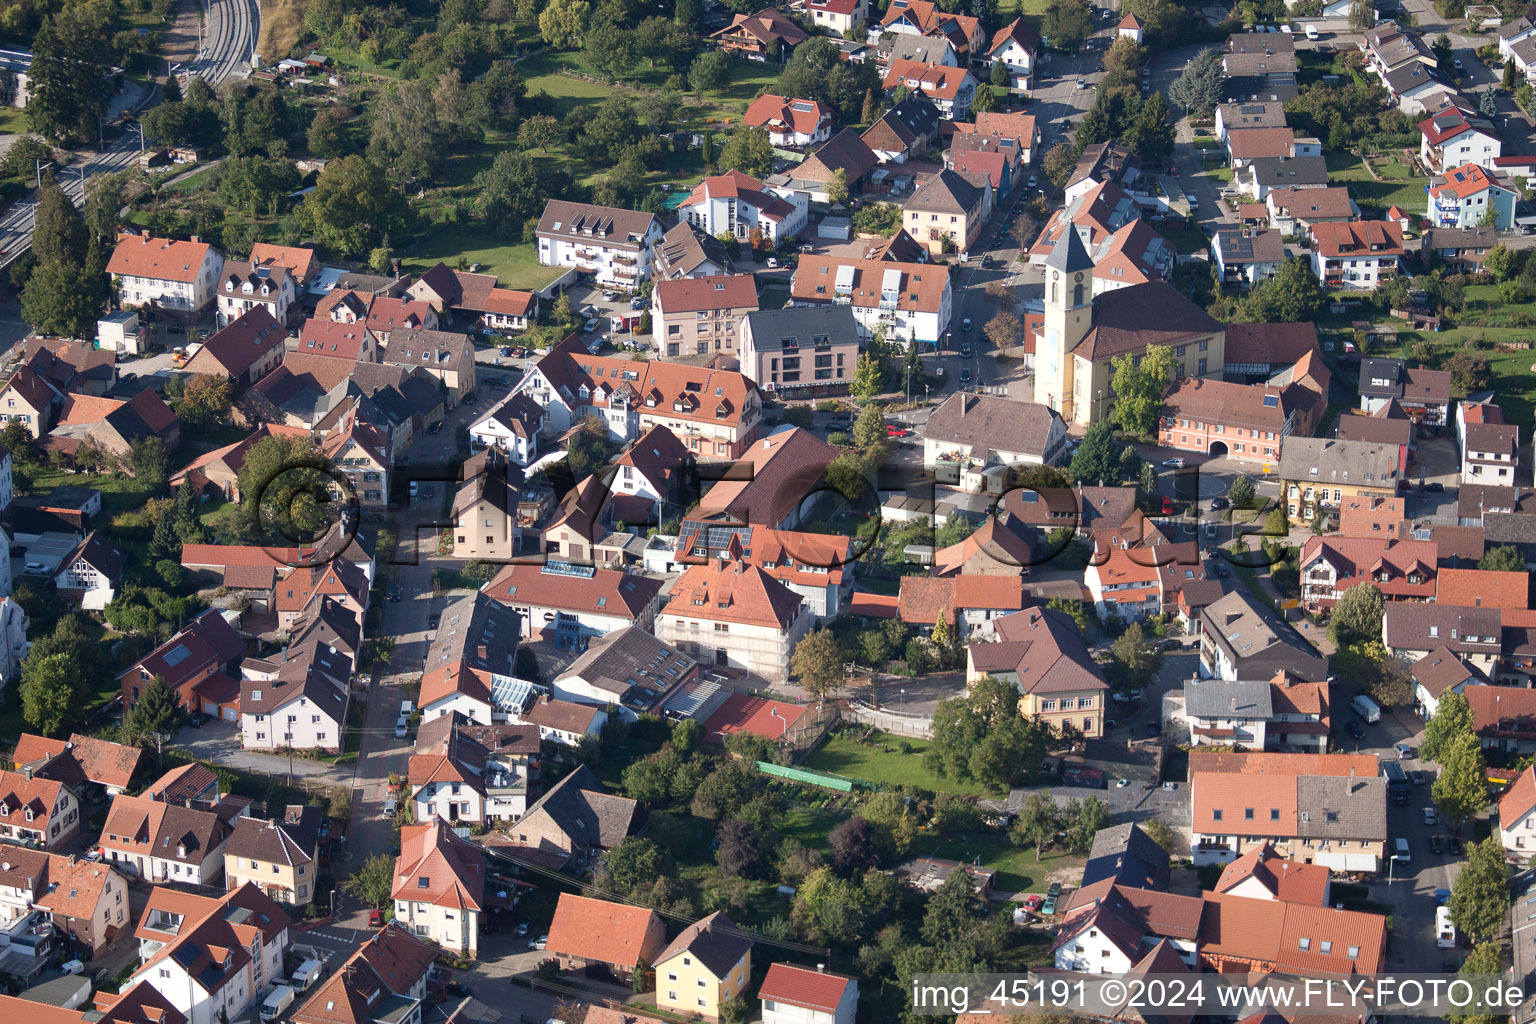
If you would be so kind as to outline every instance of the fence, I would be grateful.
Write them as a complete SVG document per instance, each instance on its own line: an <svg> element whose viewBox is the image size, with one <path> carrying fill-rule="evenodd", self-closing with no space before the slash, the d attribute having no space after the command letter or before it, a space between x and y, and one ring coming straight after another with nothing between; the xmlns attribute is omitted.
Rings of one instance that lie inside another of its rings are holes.
<svg viewBox="0 0 1536 1024"><path fill-rule="evenodd" d="M885 709L877 709L861 701L849 700L842 706L841 715L844 719L871 726L893 735L929 739L932 735L932 718L895 712Z"/></svg>

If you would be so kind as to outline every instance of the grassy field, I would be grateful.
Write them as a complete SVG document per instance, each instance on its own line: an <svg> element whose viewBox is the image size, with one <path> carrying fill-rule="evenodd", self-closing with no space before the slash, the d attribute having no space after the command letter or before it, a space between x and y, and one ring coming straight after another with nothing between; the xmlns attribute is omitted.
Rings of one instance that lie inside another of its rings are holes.
<svg viewBox="0 0 1536 1024"><path fill-rule="evenodd" d="M1353 153L1338 151L1328 151L1325 156L1331 184L1345 184L1359 205L1378 207L1383 210L1392 205L1397 205L1411 212L1422 209L1425 201L1424 187L1427 182L1425 178L1387 177L1394 167L1406 172L1404 165L1391 163L1384 165L1381 182L1373 178L1361 157Z"/></svg>
<svg viewBox="0 0 1536 1024"><path fill-rule="evenodd" d="M521 62L521 69L527 78L529 94L543 90L554 102L556 116L561 116L574 107L602 100L612 93L613 87L605 83L585 81L558 72L566 72L597 77L578 52L564 53L544 53ZM731 62L731 81L719 91L697 96L690 94L687 98L705 122L726 123L739 118L754 98L774 83L780 70L778 65L739 59ZM642 89L661 89L674 72L664 64L653 68L642 62L619 80L619 85Z"/></svg>
<svg viewBox="0 0 1536 1024"><path fill-rule="evenodd" d="M455 267L460 256L469 264L478 264L480 272L496 275L501 286L516 289L537 290L546 286L562 273L563 269L539 265L534 246L500 242L488 233L457 226L443 226L420 242L416 253L405 262L404 269L413 273L422 273L440 261Z"/></svg>
<svg viewBox="0 0 1536 1024"><path fill-rule="evenodd" d="M1077 878L1086 859L1056 851L1047 851L1037 862L1034 850L1021 850L1003 838L989 835L967 835L953 837L919 834L913 845L912 855L939 857L980 864L998 872L993 888L1002 892L1044 892L1048 885L1049 876L1066 872Z"/></svg>
<svg viewBox="0 0 1536 1024"><path fill-rule="evenodd" d="M24 109L7 106L2 106L0 110L0 134L22 134L30 131L28 120Z"/></svg>
<svg viewBox="0 0 1536 1024"><path fill-rule="evenodd" d="M903 740L899 737L876 732L870 744L859 744L847 735L830 736L804 763L804 767L846 776L870 782L918 787L936 792L949 792L974 796L987 796L987 790L979 785L961 783L939 777L924 768L921 755L929 747L926 741L918 739L905 740L910 746L911 753L901 753L898 746Z"/></svg>
<svg viewBox="0 0 1536 1024"><path fill-rule="evenodd" d="M102 492L103 511L110 515L136 508L143 504L146 496L142 485L129 476L80 474L44 468L30 474L28 490L32 493L46 493L57 487L68 485L90 488Z"/></svg>

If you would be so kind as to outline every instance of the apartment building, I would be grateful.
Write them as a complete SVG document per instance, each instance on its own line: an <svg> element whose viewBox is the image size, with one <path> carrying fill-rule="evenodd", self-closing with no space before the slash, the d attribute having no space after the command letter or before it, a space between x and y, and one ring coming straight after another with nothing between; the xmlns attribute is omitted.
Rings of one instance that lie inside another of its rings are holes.
<svg viewBox="0 0 1536 1024"><path fill-rule="evenodd" d="M788 396L812 396L845 393L855 374L862 331L850 308L841 306L792 307L753 312L741 317L738 328L737 353L742 372L768 390Z"/></svg>
<svg viewBox="0 0 1536 1024"><path fill-rule="evenodd" d="M772 189L761 181L735 169L723 174L705 178L676 210L679 218L713 236L729 234L742 243L760 241L771 246L799 234L808 225L809 203L805 193L786 189Z"/></svg>
<svg viewBox="0 0 1536 1024"><path fill-rule="evenodd" d="M266 310L279 324L287 324L293 307L298 298L295 280L286 268L252 264L241 261L226 261L218 276L216 322L220 329L258 308Z"/></svg>
<svg viewBox="0 0 1536 1024"><path fill-rule="evenodd" d="M791 304L797 306L848 305L861 329L861 340L866 340L879 330L889 342L907 343L916 342L936 347L950 327L954 295L948 269L944 264L908 263L834 256L805 256L798 262L791 279Z"/></svg>
<svg viewBox="0 0 1536 1024"><path fill-rule="evenodd" d="M652 245L661 238L661 227L651 213L550 199L542 213L536 232L539 262L544 265L575 268L601 284L635 291L650 275Z"/></svg>
<svg viewBox="0 0 1536 1024"><path fill-rule="evenodd" d="M655 282L652 293L652 330L658 356L662 358L709 355L718 352L736 352L739 326L748 315L758 309L757 289L751 274L689 278Z"/></svg>
<svg viewBox="0 0 1536 1024"><path fill-rule="evenodd" d="M1279 471L1282 492L1291 521L1299 525L1310 524L1320 516L1334 515L1345 496L1395 498L1401 477L1399 448L1395 445L1324 438L1291 436L1282 444Z"/></svg>
<svg viewBox="0 0 1536 1024"><path fill-rule="evenodd" d="M1436 228L1473 228L1486 224L1505 232L1513 227L1517 193L1497 183L1492 174L1483 167L1473 162L1447 169L1443 177L1436 177L1426 188L1427 197L1426 218Z"/></svg>
<svg viewBox="0 0 1536 1024"><path fill-rule="evenodd" d="M316 900L319 869L317 847L323 816L323 809L317 805L287 805L280 816L269 819L246 817L238 819L225 847L224 868L226 891L234 891L249 883L279 904L301 908Z"/></svg>
<svg viewBox="0 0 1536 1024"><path fill-rule="evenodd" d="M1461 459L1461 480L1463 484L1505 486L1513 486L1519 463L1519 429L1517 425L1498 423L1468 423L1464 431L1464 446Z"/></svg>
<svg viewBox="0 0 1536 1024"><path fill-rule="evenodd" d="M800 596L756 566L739 557L690 567L674 585L668 603L657 617L655 634L659 640L705 663L731 666L775 683L788 679L790 655L814 623L814 615Z"/></svg>
<svg viewBox="0 0 1536 1024"><path fill-rule="evenodd" d="M214 301L217 278L223 265L223 257L213 246L198 239L184 241L154 237L147 230L141 234L120 234L106 269L118 294L118 303L127 308L155 306L166 310L190 314L202 313Z"/></svg>
<svg viewBox="0 0 1536 1024"><path fill-rule="evenodd" d="M1397 275L1405 252L1401 225L1394 221L1319 222L1311 227L1312 245L1311 261L1313 273L1327 290L1372 291L1381 283Z"/></svg>

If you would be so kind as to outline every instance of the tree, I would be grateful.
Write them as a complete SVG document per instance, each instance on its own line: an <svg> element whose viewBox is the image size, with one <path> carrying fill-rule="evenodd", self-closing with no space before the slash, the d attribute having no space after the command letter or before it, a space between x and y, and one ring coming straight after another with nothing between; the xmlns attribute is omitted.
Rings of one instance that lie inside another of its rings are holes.
<svg viewBox="0 0 1536 1024"><path fill-rule="evenodd" d="M987 903L976 891L966 870L956 870L951 873L928 900L920 933L924 941L942 947L948 947L960 941L974 929L977 921L985 917L988 910Z"/></svg>
<svg viewBox="0 0 1536 1024"><path fill-rule="evenodd" d="M1006 353L1018 345L1023 333L1024 325L1012 311L1004 308L991 318L984 327L984 334L1001 352Z"/></svg>
<svg viewBox="0 0 1536 1024"><path fill-rule="evenodd" d="M1228 496L1234 508L1245 509L1253 507L1257 496L1256 487L1251 477L1241 473L1233 481L1229 487Z"/></svg>
<svg viewBox="0 0 1536 1024"><path fill-rule="evenodd" d="M1453 390L1457 395L1464 396L1487 388L1491 375L1491 367L1487 356L1477 350L1463 347L1458 349L1445 364L1450 373ZM1493 253L1499 252L1499 248L1494 248Z"/></svg>
<svg viewBox="0 0 1536 1024"><path fill-rule="evenodd" d="M1508 916L1510 900L1506 866L1500 837L1495 833L1469 848L1465 865L1454 882L1447 905L1453 923L1475 943L1488 942L1498 934Z"/></svg>
<svg viewBox="0 0 1536 1024"><path fill-rule="evenodd" d="M1038 720L1025 720L1018 710L1019 694L1012 684L985 677L973 683L968 695L940 702L933 715L932 741L924 756L924 765L938 774L961 781L976 781L995 791L1005 790L1037 771L1045 755L1049 727Z"/></svg>
<svg viewBox="0 0 1536 1024"><path fill-rule="evenodd" d="M884 370L877 355L866 350L859 358L856 366L854 379L850 387L851 393L858 399L866 402L871 401L884 391Z"/></svg>
<svg viewBox="0 0 1536 1024"><path fill-rule="evenodd" d="M834 635L828 630L817 630L806 635L796 646L791 656L790 669L809 694L820 700L843 681L845 654Z"/></svg>
<svg viewBox="0 0 1536 1024"><path fill-rule="evenodd" d="M583 57L587 64L608 80L615 81L629 72L637 62L638 56L631 31L609 22L587 32L583 40Z"/></svg>
<svg viewBox="0 0 1536 1024"><path fill-rule="evenodd" d="M730 59L723 51L712 49L706 51L697 58L691 67L688 74L689 83L700 98L706 93L714 92L723 88L730 80L731 68Z"/></svg>
<svg viewBox="0 0 1536 1024"><path fill-rule="evenodd" d="M80 212L57 184L48 180L39 195L31 250L40 264L55 262L79 265L85 261L87 242L86 226Z"/></svg>
<svg viewBox="0 0 1536 1024"><path fill-rule="evenodd" d="M555 117L545 114L537 114L524 119L518 127L517 134L518 146L526 150L537 149L547 154L550 145L559 140L559 125Z"/></svg>
<svg viewBox="0 0 1536 1024"><path fill-rule="evenodd" d="M579 46L589 18L591 6L586 0L550 0L538 17L538 23L541 36L546 45L557 50L570 50Z"/></svg>
<svg viewBox="0 0 1536 1024"><path fill-rule="evenodd" d="M631 986L633 991L637 993L643 993L649 990L650 982L650 968L643 957L637 959L637 962L632 971L631 978Z"/></svg>
<svg viewBox="0 0 1536 1024"><path fill-rule="evenodd" d="M1115 397L1113 408L1114 414L1122 429L1130 434L1145 438L1155 436L1166 390L1175 378L1177 371L1173 350L1167 346L1151 345L1139 361L1129 354L1113 357L1111 386Z"/></svg>
<svg viewBox="0 0 1536 1024"><path fill-rule="evenodd" d="M1121 693L1146 687L1152 682L1162 662L1162 657L1156 646L1147 639L1141 623L1132 621L1110 645L1111 660L1107 674L1111 685Z"/></svg>
<svg viewBox="0 0 1536 1024"><path fill-rule="evenodd" d="M163 743L177 732L185 721L185 713L163 676L155 675L125 715L121 732L122 742L131 745L153 746L159 755L163 750Z"/></svg>
<svg viewBox="0 0 1536 1024"><path fill-rule="evenodd" d="M1518 270L1521 262L1518 254L1501 243L1490 249L1484 263L1484 269L1499 281L1504 281L1514 276ZM1458 353L1470 351L1466 349L1458 349Z"/></svg>
<svg viewBox="0 0 1536 1024"><path fill-rule="evenodd" d="M1437 703L1436 712L1426 726L1420 752L1425 760L1436 761L1441 760L1443 754L1450 749L1451 743L1461 735L1472 735L1474 722L1469 702L1463 694L1453 692L1443 695Z"/></svg>
<svg viewBox="0 0 1536 1024"><path fill-rule="evenodd" d="M104 310L106 302L106 278L101 269L63 262L40 263L28 278L21 295L22 318L36 331L43 334L67 337L91 337L97 320Z"/></svg>
<svg viewBox="0 0 1536 1024"><path fill-rule="evenodd" d="M827 203L836 206L840 206L848 202L850 197L850 192L846 170L840 167L835 172L826 186Z"/></svg>
<svg viewBox="0 0 1536 1024"><path fill-rule="evenodd" d="M829 847L833 864L848 874L857 874L879 865L879 854L875 831L869 820L856 815L842 822L832 830L828 837Z"/></svg>
<svg viewBox="0 0 1536 1024"><path fill-rule="evenodd" d="M697 32L699 27L698 0L675 0L673 17L675 22L690 33Z"/></svg>
<svg viewBox="0 0 1536 1024"><path fill-rule="evenodd" d="M229 417L232 408L234 393L232 384L227 377L208 374L195 374L186 384L181 397L176 406L177 415L191 426L199 430L208 430L226 421Z"/></svg>
<svg viewBox="0 0 1536 1024"><path fill-rule="evenodd" d="M33 181L41 164L46 164L53 160L53 150L36 136L23 135L14 142L6 154L4 162L4 172L7 176L21 178L27 181Z"/></svg>
<svg viewBox="0 0 1536 1024"><path fill-rule="evenodd" d="M1049 794L1036 790L1027 797L1010 829L1009 836L1011 841L1020 848L1034 847L1039 861L1043 851L1054 839L1059 829L1061 811Z"/></svg>
<svg viewBox="0 0 1536 1024"><path fill-rule="evenodd" d="M1086 431L1078 448L1072 458L1069 469L1073 479L1080 483L1111 486L1121 483L1120 446L1115 440L1111 424L1106 420L1101 420Z"/></svg>
<svg viewBox="0 0 1536 1024"><path fill-rule="evenodd" d="M1375 24L1376 16L1375 7L1371 0L1351 0L1348 15L1349 28L1352 33L1363 33L1367 31Z"/></svg>
<svg viewBox="0 0 1536 1024"><path fill-rule="evenodd" d="M1481 746L1477 736L1469 731L1458 735L1449 742L1440 755L1441 771L1432 786L1431 795L1437 806L1449 822L1457 826L1476 815L1487 806L1489 799L1487 788L1486 767Z"/></svg>
<svg viewBox="0 0 1536 1024"><path fill-rule="evenodd" d="M717 162L719 169L723 171L734 169L755 177L760 177L768 173L772 166L773 152L767 131L761 127L744 126L736 130L721 148Z"/></svg>
<svg viewBox="0 0 1536 1024"><path fill-rule="evenodd" d="M1442 33L1431 42L1431 49L1439 67L1446 70L1449 75L1454 45L1448 35Z"/></svg>
<svg viewBox="0 0 1536 1024"><path fill-rule="evenodd" d="M1052 0L1046 9L1041 26L1041 34L1047 38L1052 46L1074 54L1094 30L1092 10L1080 0Z"/></svg>
<svg viewBox="0 0 1536 1024"><path fill-rule="evenodd" d="M1065 144L1058 144L1046 152L1043 161L1043 169L1048 180L1058 188L1063 188L1067 185L1076 166L1077 154L1072 146Z"/></svg>
<svg viewBox="0 0 1536 1024"><path fill-rule="evenodd" d="M445 164L450 140L450 123L442 117L442 107L426 82L408 81L391 84L382 100L369 106L369 139L367 154L370 161L382 169L389 180L399 185L437 180Z"/></svg>
<svg viewBox="0 0 1536 1024"><path fill-rule="evenodd" d="M717 834L718 843L715 853L716 864L728 875L753 878L763 861L762 838L750 823L733 817L722 823Z"/></svg>
<svg viewBox="0 0 1536 1024"><path fill-rule="evenodd" d="M1307 261L1297 258L1291 258L1282 264L1274 276L1254 286L1242 305L1242 319L1246 322L1299 322L1315 320L1325 305L1327 297Z"/></svg>
<svg viewBox="0 0 1536 1024"><path fill-rule="evenodd" d="M999 60L994 60L988 78L989 85L1000 88L1006 88L1009 84L1009 71L1006 62Z"/></svg>
<svg viewBox="0 0 1536 1024"><path fill-rule="evenodd" d="M1172 828L1160 818L1154 817L1141 822L1139 826L1146 835L1166 852L1173 852L1177 844L1176 836Z"/></svg>
<svg viewBox="0 0 1536 1024"><path fill-rule="evenodd" d="M1161 92L1153 92L1138 107L1129 127L1121 135L1121 142L1143 161L1160 162L1172 153L1175 140L1174 120L1167 100Z"/></svg>
<svg viewBox="0 0 1536 1024"><path fill-rule="evenodd" d="M1168 97L1192 115L1209 116L1224 98L1225 78L1220 49L1204 49L1192 59L1168 89Z"/></svg>
<svg viewBox="0 0 1536 1024"><path fill-rule="evenodd" d="M526 153L508 149L498 153L491 165L475 176L476 205L486 220L508 234L515 233L523 223L533 218L540 212L550 196L562 194L568 190L569 182L565 175Z"/></svg>
<svg viewBox="0 0 1536 1024"><path fill-rule="evenodd" d="M1092 846L1095 835L1110 824L1110 814L1106 804L1095 796L1090 796L1078 803L1076 819L1069 824L1069 841L1074 851L1080 855L1086 854Z"/></svg>
<svg viewBox="0 0 1536 1024"><path fill-rule="evenodd" d="M354 869L340 884L341 889L368 907L381 909L389 906L392 900L394 865L394 857L387 853L378 853L369 857Z"/></svg>
<svg viewBox="0 0 1536 1024"><path fill-rule="evenodd" d="M1040 228L1039 220L1030 212L1026 210L1018 215L1011 224L1009 230L1010 237L1016 242L1021 249L1027 249L1031 246L1039 232Z"/></svg>
<svg viewBox="0 0 1536 1024"><path fill-rule="evenodd" d="M158 493L165 488L169 471L169 454L162 439L154 435L148 435L130 445L126 462L132 475L152 493Z"/></svg>
<svg viewBox="0 0 1536 1024"><path fill-rule="evenodd" d="M468 87L466 98L468 119L483 129L509 132L518 126L527 90L526 80L514 64L505 60L497 60Z"/></svg>
<svg viewBox="0 0 1536 1024"><path fill-rule="evenodd" d="M1372 583L1363 583L1348 589L1335 603L1332 609L1328 629L1330 639L1336 644L1341 646L1357 641L1367 641L1381 638L1385 601L1382 591Z"/></svg>
<svg viewBox="0 0 1536 1024"><path fill-rule="evenodd" d="M1485 117L1496 120L1498 112L1496 100L1494 94L1494 89L1491 85L1480 94L1479 103L1479 111Z"/></svg>
<svg viewBox="0 0 1536 1024"><path fill-rule="evenodd" d="M600 871L599 886L626 896L650 888L657 879L670 873L674 868L672 857L650 838L639 836L628 836L606 856Z"/></svg>
<svg viewBox="0 0 1536 1024"><path fill-rule="evenodd" d="M34 653L23 662L20 688L24 721L40 734L51 736L76 723L83 711L86 693L81 666L73 654L62 652L40 658Z"/></svg>
<svg viewBox="0 0 1536 1024"><path fill-rule="evenodd" d="M886 438L886 426L883 413L878 403L870 402L861 409L855 422L853 430L853 442L861 448L867 449L882 443Z"/></svg>
<svg viewBox="0 0 1536 1024"><path fill-rule="evenodd" d="M111 93L110 62L116 48L111 45L108 33L113 29L117 16L98 4L82 3L63 6L42 20L33 40L26 114L33 129L55 142L77 142L97 137L99 117L105 114Z"/></svg>
<svg viewBox="0 0 1536 1024"><path fill-rule="evenodd" d="M306 138L307 148L311 154L329 160L345 155L353 149L348 126L348 116L344 109L339 107L327 107L318 112L310 123Z"/></svg>
<svg viewBox="0 0 1536 1024"><path fill-rule="evenodd" d="M1525 571L1526 567L1525 560L1517 548L1511 545L1503 545L1488 550L1480 560L1478 564L1478 569L1490 571Z"/></svg>
<svg viewBox="0 0 1536 1024"><path fill-rule="evenodd" d="M307 225L321 244L346 254L365 254L375 247L386 244L391 237L405 237L413 218L404 195L392 185L380 167L362 156L350 155L330 162L320 174L313 190L299 208L299 219Z"/></svg>
<svg viewBox="0 0 1536 1024"><path fill-rule="evenodd" d="M12 455L13 465L17 467L28 467L35 466L37 462L37 442L24 422L19 419L9 419L0 431L0 445Z"/></svg>

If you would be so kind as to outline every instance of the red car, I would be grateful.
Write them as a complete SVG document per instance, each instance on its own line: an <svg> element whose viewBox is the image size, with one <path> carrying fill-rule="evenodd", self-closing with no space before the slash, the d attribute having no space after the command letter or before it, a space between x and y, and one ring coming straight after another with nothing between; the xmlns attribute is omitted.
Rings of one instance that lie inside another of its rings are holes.
<svg viewBox="0 0 1536 1024"><path fill-rule="evenodd" d="M1176 166L1169 166L1167 170L1167 175L1174 177L1179 177L1179 172Z"/></svg>
<svg viewBox="0 0 1536 1024"><path fill-rule="evenodd" d="M888 424L886 427L887 436L892 438L908 436L911 432L909 429L893 424Z"/></svg>
<svg viewBox="0 0 1536 1024"><path fill-rule="evenodd" d="M1043 902L1044 896L1038 893L1034 893L1026 895L1021 904L1024 909L1033 912L1037 911Z"/></svg>
<svg viewBox="0 0 1536 1024"><path fill-rule="evenodd" d="M1174 505L1173 501L1170 497L1164 496L1161 501L1161 511L1163 515L1171 515L1174 510Z"/></svg>
<svg viewBox="0 0 1536 1024"><path fill-rule="evenodd" d="M378 928L383 926L384 922L382 911L378 909L374 909L369 911L369 928Z"/></svg>

